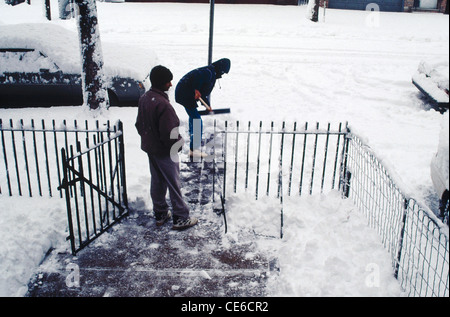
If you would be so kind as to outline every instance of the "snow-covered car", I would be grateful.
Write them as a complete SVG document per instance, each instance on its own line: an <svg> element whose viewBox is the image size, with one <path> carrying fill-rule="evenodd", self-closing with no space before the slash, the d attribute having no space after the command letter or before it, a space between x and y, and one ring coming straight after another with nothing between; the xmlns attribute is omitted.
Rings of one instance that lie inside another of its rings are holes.
<svg viewBox="0 0 450 317"><path fill-rule="evenodd" d="M431 161L431 177L434 188L439 196L440 200L439 202L440 216L444 223L448 225L449 211L449 140L449 112L447 111L444 116L441 126L438 149Z"/></svg>
<svg viewBox="0 0 450 317"><path fill-rule="evenodd" d="M0 25L0 107L7 108L14 107L82 105L83 101L81 70L81 59L77 32L60 26L48 23L39 23L35 24ZM144 79L156 61L156 57L153 52L141 52L135 47L124 47L118 44L102 43L104 62L103 72L105 83L108 93L110 106L137 106L140 96L145 92Z"/></svg>
<svg viewBox="0 0 450 317"><path fill-rule="evenodd" d="M34 49L26 48L0 48L0 107L54 106L58 106L79 105L83 104L82 79L80 73L66 73L61 70L59 66L43 53ZM146 91L143 83L131 78L114 77L107 81L107 88L110 106L137 106L139 98Z"/></svg>
<svg viewBox="0 0 450 317"><path fill-rule="evenodd" d="M449 109L449 65L448 60L441 60L443 61L431 62L421 61L416 72L414 74L412 78L412 82L425 96L431 104L436 106L440 112L444 112Z"/></svg>

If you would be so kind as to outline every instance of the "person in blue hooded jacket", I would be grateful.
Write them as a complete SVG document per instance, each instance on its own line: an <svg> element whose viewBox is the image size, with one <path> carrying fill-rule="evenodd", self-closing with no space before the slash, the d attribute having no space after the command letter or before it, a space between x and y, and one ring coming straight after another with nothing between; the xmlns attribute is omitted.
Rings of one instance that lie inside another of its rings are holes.
<svg viewBox="0 0 450 317"><path fill-rule="evenodd" d="M217 79L221 78L223 74L228 73L230 69L231 63L229 59L224 58L215 62L208 66L198 68L191 71L182 77L178 83L175 90L175 98L176 102L184 106L189 118L190 146L190 157L206 157L206 154L201 152L201 146L203 123L197 109L198 105L197 103L200 98L210 107L209 97L214 87Z"/></svg>

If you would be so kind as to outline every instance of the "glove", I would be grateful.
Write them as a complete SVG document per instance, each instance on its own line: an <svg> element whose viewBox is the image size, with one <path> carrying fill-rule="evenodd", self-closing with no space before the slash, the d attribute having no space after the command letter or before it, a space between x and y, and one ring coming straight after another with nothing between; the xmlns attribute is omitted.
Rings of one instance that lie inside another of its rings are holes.
<svg viewBox="0 0 450 317"><path fill-rule="evenodd" d="M195 100L199 100L200 97L201 99L201 93L197 90L195 88L194 95Z"/></svg>

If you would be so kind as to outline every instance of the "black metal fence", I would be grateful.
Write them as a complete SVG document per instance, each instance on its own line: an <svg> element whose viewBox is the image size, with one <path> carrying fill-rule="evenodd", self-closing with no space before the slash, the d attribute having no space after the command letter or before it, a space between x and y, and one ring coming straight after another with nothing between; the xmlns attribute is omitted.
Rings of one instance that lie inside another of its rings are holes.
<svg viewBox="0 0 450 317"><path fill-rule="evenodd" d="M376 157L370 148L341 123L332 128L328 125L322 127L317 123L311 126L307 123L301 126L296 123L264 126L261 122L257 125L225 122L223 127L215 127L215 163L221 172L215 178L220 179L218 188L223 199L225 213L227 193L245 192L253 194L256 200L262 195L272 197L280 201L280 236L283 237L283 196L323 193L332 190L340 190L344 198L351 199L367 217L369 226L375 228L379 234L385 247L391 255L393 270L403 289L411 296L449 296L449 247L448 228L433 215L431 211L403 193L388 171Z"/></svg>
<svg viewBox="0 0 450 317"><path fill-rule="evenodd" d="M448 227L435 217L429 209L421 205L414 199L405 195L395 182L388 171L367 145L366 145L354 134L349 133L346 139L347 144L344 158L343 175L342 179L345 194L353 201L366 216L370 227L375 228L381 237L385 247L390 253L395 276L400 282L403 289L411 296L449 296L449 246Z"/></svg>
<svg viewBox="0 0 450 317"><path fill-rule="evenodd" d="M124 141L122 124L120 120L112 129L108 128L105 134L93 134L91 140L88 135L84 140L77 143L76 150L71 144L68 152L64 147L61 151L63 170L63 179L60 188L64 190L65 194L69 228L69 237L73 255L82 249L122 218L128 214L128 202L126 186Z"/></svg>
<svg viewBox="0 0 450 317"><path fill-rule="evenodd" d="M77 120L69 123L65 119L60 122L32 119L26 122L22 119L15 121L11 119L5 122L0 118L0 195L18 196L57 196L62 197L62 193L56 189L61 185L62 173L61 148L65 148L68 154L70 144L75 146L82 137L86 137L90 135L96 135L98 140L104 137L114 129L109 122L101 123L97 120L91 122L86 120L80 124Z"/></svg>
<svg viewBox="0 0 450 317"><path fill-rule="evenodd" d="M301 126L294 122L288 127L284 121L279 127L272 122L269 126L263 126L262 122L255 126L250 121L243 126L240 122L225 122L224 128L216 128L216 133L220 139L221 146L217 146L217 140L215 147L222 150L216 159L217 163L223 163L227 170L225 183L232 183L230 190L236 193L239 189L254 192L255 199L262 195L280 197L282 193L281 188L285 185L285 194L290 195L295 193L299 195L336 188L338 184L340 155L342 155L343 141L346 131L346 126L339 122L337 129L332 130L330 123L325 127L320 127L319 122L312 126L307 123Z"/></svg>
<svg viewBox="0 0 450 317"><path fill-rule="evenodd" d="M62 198L65 191L69 228L69 236L74 254L102 233L128 212L125 170L123 131L121 122L111 126L109 121L103 122L86 120L80 124L76 119L70 125L64 120L58 123L53 119L49 125L45 120L25 122L21 119L16 122L10 120L5 123L0 118L0 196L46 196Z"/></svg>

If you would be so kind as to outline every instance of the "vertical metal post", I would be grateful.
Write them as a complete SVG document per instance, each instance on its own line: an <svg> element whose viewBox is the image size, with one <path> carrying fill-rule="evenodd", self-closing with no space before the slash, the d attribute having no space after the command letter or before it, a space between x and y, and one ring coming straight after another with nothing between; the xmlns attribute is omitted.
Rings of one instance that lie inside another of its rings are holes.
<svg viewBox="0 0 450 317"><path fill-rule="evenodd" d="M269 150L268 165L268 172L267 183L266 196L269 196L270 188L270 180L271 162L272 151L273 135L273 131L274 123L272 120L271 125Z"/></svg>
<svg viewBox="0 0 450 317"><path fill-rule="evenodd" d="M303 178L304 166L305 158L306 146L307 138L308 122L305 122L304 134L303 147L302 160L300 176L299 191L299 196L303 195L302 194Z"/></svg>
<svg viewBox="0 0 450 317"><path fill-rule="evenodd" d="M291 159L289 173L289 179L288 192L288 196L290 196L291 190L292 179L294 160L295 146L296 132L296 128L297 122L294 122L293 134L291 154Z"/></svg>
<svg viewBox="0 0 450 317"><path fill-rule="evenodd" d="M61 186L62 182L61 177L60 165L59 161L58 148L57 136L56 129L56 125L55 120L52 120L53 136L54 140L55 152L55 156L57 168L58 182L58 186ZM62 191L60 191L60 198L62 198Z"/></svg>
<svg viewBox="0 0 450 317"><path fill-rule="evenodd" d="M118 121L118 129L121 133L119 137L119 146L120 152L119 156L120 160L120 167L122 184L122 199L123 203L126 208L126 213L128 213L128 199L127 195L126 174L125 153L124 139L123 130L123 125L122 121Z"/></svg>
<svg viewBox="0 0 450 317"><path fill-rule="evenodd" d="M334 169L332 183L332 189L334 189L335 183L336 173L337 169L337 165L339 153L340 140L342 123L339 123L339 133L337 137L337 141L335 157L334 165Z"/></svg>
<svg viewBox="0 0 450 317"><path fill-rule="evenodd" d="M77 228L79 245L81 246L83 243L82 238L81 225L80 216L80 212L78 200L78 193L76 183L76 175L72 172L74 174L73 185L73 193L76 219L77 223ZM67 159L67 168L68 168L70 164L69 162L74 156L73 146L71 144L70 146L70 158ZM75 160L72 160L72 170L75 166ZM71 183L70 178L67 178L68 182L67 186L70 187L69 183ZM69 175L72 173L68 173Z"/></svg>
<svg viewBox="0 0 450 317"><path fill-rule="evenodd" d="M317 121L316 126L315 143L314 142L313 156L311 173L310 186L310 195L312 195L313 189L313 182L314 178L315 166L316 157L318 138L319 123Z"/></svg>
<svg viewBox="0 0 450 317"><path fill-rule="evenodd" d="M114 180L112 166L113 165L112 160L112 151L110 135L111 131L110 128L110 124L108 120L107 125L107 131L108 145L107 149L108 153L108 159L110 182L109 192L112 197L113 200L115 200L114 184ZM114 204L112 206L112 210L113 220L116 220L116 208ZM106 203L108 203L107 200Z"/></svg>
<svg viewBox="0 0 450 317"><path fill-rule="evenodd" d="M258 198L259 178L260 162L261 141L261 135L262 125L262 121L260 121L258 136L258 147L257 158L257 162L256 181L256 192L255 190L256 197L256 201Z"/></svg>
<svg viewBox="0 0 450 317"><path fill-rule="evenodd" d="M92 220L93 230L94 234L97 234L95 211L94 194L92 185L89 186L90 190L90 194L91 210ZM91 160L90 151L87 152L88 173L89 177L88 179L91 184L93 184L94 183L92 177L92 167ZM87 134L86 139L86 147L89 149L90 147L89 138ZM88 132L88 124L86 119L86 129Z"/></svg>
<svg viewBox="0 0 450 317"><path fill-rule="evenodd" d="M284 223L283 218L284 214L283 205L283 188L282 184L283 180L282 174L283 166L283 156L284 138L285 122L283 122L282 126L281 143L280 147L279 164L278 186L278 197L280 200L281 209L280 214L280 237L282 240L283 236L283 227Z"/></svg>
<svg viewBox="0 0 450 317"><path fill-rule="evenodd" d="M4 133L2 126L2 119L0 119L0 127L2 142L3 154L6 171L7 183L8 184L9 196L12 196L12 192L10 179L9 172L8 163L7 159L5 142ZM1 193L1 189L0 191Z"/></svg>
<svg viewBox="0 0 450 317"><path fill-rule="evenodd" d="M346 133L344 137L344 145L342 151L341 166L341 173L339 182L339 186L343 196L344 197L349 198L350 182L351 174L348 170L348 158L349 144L351 137L349 134L350 132L347 125L346 126Z"/></svg>
<svg viewBox="0 0 450 317"><path fill-rule="evenodd" d="M212 183L212 198L213 204L215 201L215 190L216 172L216 166L217 168L216 161L216 160L215 141L217 137L216 126L216 120L214 120L213 131L213 140L212 153L213 157L212 164L213 168Z"/></svg>
<svg viewBox="0 0 450 317"><path fill-rule="evenodd" d="M94 134L93 138L93 142L95 147L94 150L95 165L96 175L97 187L101 189L102 187L102 177L100 174L101 170L100 151L96 137ZM97 191L98 204L99 212L100 226L102 232L103 230L103 222L104 222L101 199L101 196L99 191Z"/></svg>
<svg viewBox="0 0 450 317"><path fill-rule="evenodd" d="M223 179L222 192L223 196L221 198L222 202L222 206L224 214L224 218L225 217L225 213L226 193L226 188L227 168L227 146L228 132L227 134L228 121L225 121L225 131L224 135L223 152L223 160L224 164Z"/></svg>
<svg viewBox="0 0 450 317"><path fill-rule="evenodd" d="M78 155L78 165L80 176L79 174L80 182L80 193L83 198L83 199L84 221L86 230L86 240L88 241L90 238L89 221L87 206L87 195L85 187L84 177L84 173L83 160L81 152L81 143L77 141L77 146L76 144ZM74 187L76 186L75 184Z"/></svg>
<svg viewBox="0 0 450 317"><path fill-rule="evenodd" d="M39 193L40 196L42 196L42 191L40 177L40 173L38 157L36 139L36 135L35 130L34 119L31 119L32 132L33 140L33 144L35 160L36 169L37 181Z"/></svg>
<svg viewBox="0 0 450 317"><path fill-rule="evenodd" d="M214 12L215 0L210 0L210 18L209 33L209 37L208 56L208 65L212 64L212 59L213 43L213 39L214 19Z"/></svg>
<svg viewBox="0 0 450 317"><path fill-rule="evenodd" d="M75 255L76 253L75 242L73 225L72 220L72 215L70 199L70 194L68 182L68 163L66 159L66 152L64 148L62 148L61 151L62 160L63 174L63 179L60 188L65 190L66 204L68 217L69 235L68 239L70 239L71 244L72 254Z"/></svg>
<svg viewBox="0 0 450 317"><path fill-rule="evenodd" d="M330 131L330 123L328 123L327 132L326 137L324 154L323 167L322 175L321 188L321 193L323 192L325 177L326 165L327 161L328 147Z"/></svg>
<svg viewBox="0 0 450 317"><path fill-rule="evenodd" d="M106 193L108 193L107 176L106 165L105 158L104 137L102 132L100 135L100 143L101 145L99 150L100 156L101 167L102 183L105 186L102 190ZM110 224L109 203L106 197L104 197L105 201L105 209L106 221L108 227Z"/></svg>
<svg viewBox="0 0 450 317"><path fill-rule="evenodd" d="M43 138L44 145L45 159L47 176L47 180L49 191L49 196L52 197L51 183L51 179L49 166L49 162L47 146L46 130L45 127L44 119L42 119Z"/></svg>
<svg viewBox="0 0 450 317"><path fill-rule="evenodd" d="M397 256L395 269L394 273L394 277L398 280L398 272L399 270L402 253L403 242L404 238L406 222L407 217L407 213L409 205L409 201L405 198L403 202L403 211L402 224L401 222L402 227L401 229L399 243L398 252Z"/></svg>
<svg viewBox="0 0 450 317"><path fill-rule="evenodd" d="M250 143L250 137L251 121L248 122L247 140L247 147L246 164L246 170L245 185L245 189L249 188L248 187L248 181L249 165L249 161Z"/></svg>
<svg viewBox="0 0 450 317"><path fill-rule="evenodd" d="M237 121L236 124L236 133L235 152L235 161L234 182L234 193L238 192L237 191L237 174L238 160L239 160L238 156L238 152L239 142L238 144L239 138L239 121Z"/></svg>
<svg viewBox="0 0 450 317"><path fill-rule="evenodd" d="M32 197L32 192L30 175L29 170L28 162L28 158L26 144L25 128L24 127L23 119L20 120L22 134L23 148L24 157L25 165L27 176L28 185L29 197Z"/></svg>

